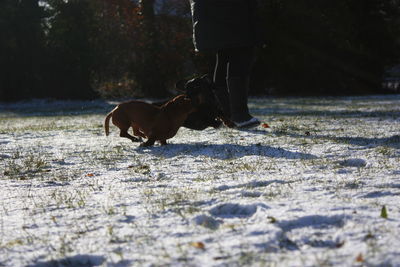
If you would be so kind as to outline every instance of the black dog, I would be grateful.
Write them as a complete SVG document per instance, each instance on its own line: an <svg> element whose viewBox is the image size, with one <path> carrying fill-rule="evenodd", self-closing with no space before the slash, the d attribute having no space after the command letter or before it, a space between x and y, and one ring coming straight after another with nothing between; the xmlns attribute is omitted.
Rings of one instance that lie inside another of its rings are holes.
<svg viewBox="0 0 400 267"><path fill-rule="evenodd" d="M176 84L176 88L180 91L185 93L190 99L198 99L201 104L197 106L197 110L189 115L182 126L194 130L203 130L208 127L219 128L223 122L228 127L232 128L236 126L232 121L223 114L221 106L215 94L215 88L214 84L207 75L206 75L186 81L181 81ZM165 104L165 102L152 103L158 106Z"/></svg>

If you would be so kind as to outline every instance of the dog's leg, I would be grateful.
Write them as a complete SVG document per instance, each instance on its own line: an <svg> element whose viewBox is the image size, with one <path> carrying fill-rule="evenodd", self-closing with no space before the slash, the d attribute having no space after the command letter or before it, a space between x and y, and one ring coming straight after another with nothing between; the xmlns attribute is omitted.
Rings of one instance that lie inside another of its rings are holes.
<svg viewBox="0 0 400 267"><path fill-rule="evenodd" d="M140 147L144 147L153 146L155 142L155 140L150 138L150 139L147 140L147 141L140 144Z"/></svg>
<svg viewBox="0 0 400 267"><path fill-rule="evenodd" d="M137 138L129 134L128 131L131 126L129 120L126 116L126 115L120 108L116 108L112 113L112 123L120 129L120 137L124 137L129 139L133 142L138 142L141 141Z"/></svg>
<svg viewBox="0 0 400 267"><path fill-rule="evenodd" d="M129 139L133 142L140 142L141 140L133 136L132 136L128 133L128 129L121 129L120 132L120 137L125 137Z"/></svg>
<svg viewBox="0 0 400 267"><path fill-rule="evenodd" d="M139 126L136 124L134 124L132 125L133 133L136 137L137 136L144 138L146 138L146 135L145 137L144 133L141 132Z"/></svg>

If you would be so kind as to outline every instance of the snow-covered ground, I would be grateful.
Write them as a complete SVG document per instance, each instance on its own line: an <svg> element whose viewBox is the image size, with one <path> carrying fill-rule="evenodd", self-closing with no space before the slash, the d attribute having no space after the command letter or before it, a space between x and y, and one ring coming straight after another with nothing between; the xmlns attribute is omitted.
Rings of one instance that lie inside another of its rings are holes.
<svg viewBox="0 0 400 267"><path fill-rule="evenodd" d="M168 145L145 148L118 136L117 127L111 126L111 136L106 137L102 126L105 115L115 104L101 101L87 102L62 102L40 101L12 104L0 104L0 266L300 266L400 266L400 95L385 96L322 98L264 98L250 100L251 111L271 127L244 131L226 128L195 131L182 128Z"/></svg>

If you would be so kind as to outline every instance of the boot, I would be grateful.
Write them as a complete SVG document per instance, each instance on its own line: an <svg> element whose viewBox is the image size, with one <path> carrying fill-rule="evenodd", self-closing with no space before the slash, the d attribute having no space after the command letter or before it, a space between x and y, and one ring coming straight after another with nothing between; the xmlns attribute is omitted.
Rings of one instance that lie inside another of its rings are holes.
<svg viewBox="0 0 400 267"><path fill-rule="evenodd" d="M249 76L245 77L234 77L228 78L229 97L230 101L231 118L238 128L243 128L255 126L261 123L259 120L251 116L249 112L248 105Z"/></svg>

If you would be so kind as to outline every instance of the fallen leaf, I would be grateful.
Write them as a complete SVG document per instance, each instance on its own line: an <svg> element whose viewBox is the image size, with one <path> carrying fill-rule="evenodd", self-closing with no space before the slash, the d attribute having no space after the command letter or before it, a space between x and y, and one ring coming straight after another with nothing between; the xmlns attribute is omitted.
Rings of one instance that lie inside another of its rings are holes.
<svg viewBox="0 0 400 267"><path fill-rule="evenodd" d="M89 173L85 176L89 177L93 177L95 175L93 173Z"/></svg>
<svg viewBox="0 0 400 267"><path fill-rule="evenodd" d="M191 245L192 246L195 248L203 250L205 250L205 246L204 243L200 242L192 242Z"/></svg>
<svg viewBox="0 0 400 267"><path fill-rule="evenodd" d="M270 126L266 123L262 123L261 127L262 126L264 128L270 128Z"/></svg>
<svg viewBox="0 0 400 267"><path fill-rule="evenodd" d="M362 253L360 253L356 258L356 262L364 262L364 259Z"/></svg>

